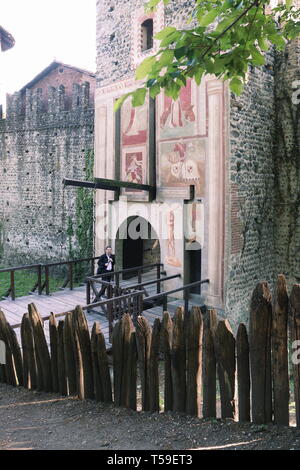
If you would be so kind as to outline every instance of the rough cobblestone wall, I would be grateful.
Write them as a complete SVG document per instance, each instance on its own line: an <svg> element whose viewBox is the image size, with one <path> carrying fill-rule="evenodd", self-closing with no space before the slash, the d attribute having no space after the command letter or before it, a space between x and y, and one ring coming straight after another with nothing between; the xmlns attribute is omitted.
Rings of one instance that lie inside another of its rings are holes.
<svg viewBox="0 0 300 470"><path fill-rule="evenodd" d="M131 19L132 12L140 8L146 3L145 0L126 0L122 2L115 0L97 0L97 82L97 86L103 86L134 76L134 70L131 59L132 45L133 40L132 36ZM187 15L191 8L194 2L191 0L178 0L175 2L171 2L165 9L165 25L172 24L182 25L186 23Z"/></svg>
<svg viewBox="0 0 300 470"><path fill-rule="evenodd" d="M275 171L276 175L275 184L275 218L276 230L275 234L276 264L276 272L285 274L289 285L295 282L300 282L300 180L300 149L299 145L300 133L300 67L300 40L296 40L287 46L285 52L277 54L276 69L276 85L275 89L276 105L276 136L274 150Z"/></svg>
<svg viewBox="0 0 300 470"><path fill-rule="evenodd" d="M6 119L0 120L0 263L7 266L29 264L64 259L68 257L69 243L67 232L68 221L75 221L76 189L69 187L63 191L62 179L66 178L85 179L85 153L94 149L94 108L89 106L89 82L81 85L74 84L73 89L72 110L65 111L64 87L50 88L47 109L42 110L43 94L41 89L37 89L32 93L28 90L26 94L26 109L24 114L23 101L20 93L14 94L8 101ZM72 243L76 243L73 236Z"/></svg>
<svg viewBox="0 0 300 470"><path fill-rule="evenodd" d="M249 78L244 93L239 97L231 96L230 124L229 197L231 202L228 208L227 216L230 221L226 239L228 262L226 285L226 315L233 319L235 324L240 321L247 321L249 312L249 301L253 290L257 282L265 279L272 286L274 278L275 267L274 250L274 181L273 144L275 125L274 86L274 58L271 53L267 58L266 65L263 69L253 69L249 71Z"/></svg>

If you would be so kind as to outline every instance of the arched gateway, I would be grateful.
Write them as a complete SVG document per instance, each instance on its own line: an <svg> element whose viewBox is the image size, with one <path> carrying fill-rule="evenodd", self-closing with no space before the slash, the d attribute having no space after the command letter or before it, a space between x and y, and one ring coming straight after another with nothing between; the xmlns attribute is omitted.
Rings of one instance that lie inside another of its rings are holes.
<svg viewBox="0 0 300 470"><path fill-rule="evenodd" d="M161 262L161 255L160 244L156 233L152 226L145 218L138 216L131 216L122 222L117 231L115 242L115 250L118 269L124 269L145 265L153 264Z"/></svg>

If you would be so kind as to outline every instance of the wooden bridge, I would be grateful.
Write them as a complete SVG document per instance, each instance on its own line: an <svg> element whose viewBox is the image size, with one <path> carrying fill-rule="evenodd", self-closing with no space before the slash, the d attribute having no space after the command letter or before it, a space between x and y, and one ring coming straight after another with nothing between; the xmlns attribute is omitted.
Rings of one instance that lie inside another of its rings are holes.
<svg viewBox="0 0 300 470"><path fill-rule="evenodd" d="M127 292L130 297L139 299L138 309L137 307L134 315L141 314L153 325L155 318L162 318L163 312L167 308L170 314L175 313L177 306L187 306L188 296L187 286L169 291L167 296L161 289L163 282L181 275L166 276L162 270L163 264L154 264L156 265L143 266L115 272L114 281L110 284L105 282L105 276L91 276L86 278L86 286L74 287L72 277L73 269L69 267L69 277L65 283L65 287L69 284L71 288L65 288L53 293L49 293L49 264L45 270L47 275L44 285L48 294L38 294L33 292L29 295L21 297L15 297L14 292L11 293L14 299L8 298L0 301L0 308L4 313L8 322L16 331L18 339L20 339L20 326L22 317L28 310L28 305L34 303L44 321L45 335L49 344L49 313L54 313L57 318L64 319L66 313L72 310L79 304L84 309L90 331L95 321L99 323L105 338L107 348L111 348L110 333L114 321L125 312L125 307L120 309L120 301L114 300L120 291L122 301ZM106 284L112 289L108 291L108 300L101 299L96 286ZM174 299L173 293L182 289L186 294L183 299ZM193 305L201 305L201 298L197 296L193 300ZM124 279L124 274L138 274L128 279ZM41 268L37 271L39 275L39 282L41 282ZM160 299L160 305L155 306L155 301ZM117 310L122 313L117 316L113 313ZM11 290L14 291L13 274ZM152 300L153 306L149 305L148 299ZM21 268L11 268L16 270ZM39 287L38 292L42 291ZM56 265L65 263L56 263Z"/></svg>

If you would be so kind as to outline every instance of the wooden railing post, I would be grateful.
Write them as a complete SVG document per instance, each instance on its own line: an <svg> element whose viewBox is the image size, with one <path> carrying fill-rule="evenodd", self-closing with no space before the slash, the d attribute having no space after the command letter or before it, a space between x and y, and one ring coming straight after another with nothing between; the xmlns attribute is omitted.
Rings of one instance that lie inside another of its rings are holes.
<svg viewBox="0 0 300 470"><path fill-rule="evenodd" d="M107 288L107 292L108 300L111 300L106 304L107 306L107 314L109 325L109 339L110 343L112 341L113 323L114 318L113 303L114 305L113 301L111 301L113 293L112 292L112 287L110 284Z"/></svg>
<svg viewBox="0 0 300 470"><path fill-rule="evenodd" d="M70 290L73 290L73 262L70 262L69 265L69 276L70 286Z"/></svg>
<svg viewBox="0 0 300 470"><path fill-rule="evenodd" d="M49 295L50 294L49 277L49 266L47 265L45 265L45 281L46 295Z"/></svg>
<svg viewBox="0 0 300 470"><path fill-rule="evenodd" d="M90 288L90 282L87 278L86 283L86 301L87 305L90 305L91 301Z"/></svg>
<svg viewBox="0 0 300 470"><path fill-rule="evenodd" d="M184 290L184 309L185 315L188 315L189 307L189 289L187 288L185 289Z"/></svg>
<svg viewBox="0 0 300 470"><path fill-rule="evenodd" d="M160 281L161 275L160 265L158 263L157 268L157 279L159 279ZM159 280L157 283L157 293L158 295L161 291L161 284Z"/></svg>
<svg viewBox="0 0 300 470"><path fill-rule="evenodd" d="M120 276L118 272L116 275L115 273L116 283L116 287L119 288L120 282Z"/></svg>
<svg viewBox="0 0 300 470"><path fill-rule="evenodd" d="M91 276L94 276L94 260L92 257L91 262Z"/></svg>
<svg viewBox="0 0 300 470"><path fill-rule="evenodd" d="M15 300L15 280L14 276L15 272L13 271L11 271L11 275L10 276L11 280L10 285L11 296L12 300Z"/></svg>
<svg viewBox="0 0 300 470"><path fill-rule="evenodd" d="M39 264L37 268L38 276L38 295L41 295L42 293L42 264Z"/></svg>

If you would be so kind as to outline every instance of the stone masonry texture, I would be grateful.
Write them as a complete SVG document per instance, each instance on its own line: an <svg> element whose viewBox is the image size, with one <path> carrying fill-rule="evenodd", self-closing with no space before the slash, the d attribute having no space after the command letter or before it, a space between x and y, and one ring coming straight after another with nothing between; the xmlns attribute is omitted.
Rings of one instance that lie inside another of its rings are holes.
<svg viewBox="0 0 300 470"><path fill-rule="evenodd" d="M44 89L37 87L24 93L18 92L8 98L6 118L0 121L0 264L4 266L21 265L63 260L68 257L69 241L67 235L68 221L75 222L75 211L76 189L70 187L63 189L63 178L85 179L85 155L87 151L93 151L94 141L94 113L93 100L90 100L90 82L95 81L90 76L88 81L66 86L67 94L63 86L46 88L46 76L43 80ZM70 107L66 104L70 99Z"/></svg>

